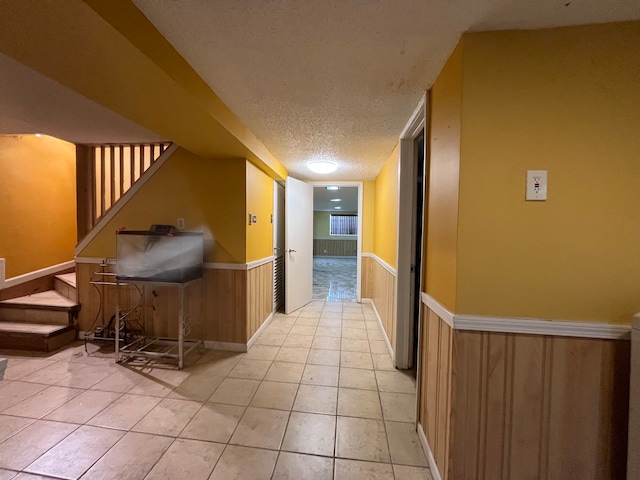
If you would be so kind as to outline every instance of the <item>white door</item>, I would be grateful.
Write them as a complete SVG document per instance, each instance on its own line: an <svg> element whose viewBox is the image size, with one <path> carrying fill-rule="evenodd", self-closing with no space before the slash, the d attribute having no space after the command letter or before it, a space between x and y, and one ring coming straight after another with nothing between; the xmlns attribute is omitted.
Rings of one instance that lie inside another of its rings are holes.
<svg viewBox="0 0 640 480"><path fill-rule="evenodd" d="M285 194L285 312L288 314L311 302L313 289L313 186L287 176Z"/></svg>

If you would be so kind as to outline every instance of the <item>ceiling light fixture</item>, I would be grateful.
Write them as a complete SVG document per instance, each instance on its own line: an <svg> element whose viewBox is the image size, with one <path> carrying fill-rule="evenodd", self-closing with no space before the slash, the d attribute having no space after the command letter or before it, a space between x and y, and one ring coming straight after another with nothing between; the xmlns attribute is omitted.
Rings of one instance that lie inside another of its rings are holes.
<svg viewBox="0 0 640 480"><path fill-rule="evenodd" d="M337 207L334 207L334 209L339 210L343 208L339 206L335 206Z"/></svg>
<svg viewBox="0 0 640 480"><path fill-rule="evenodd" d="M330 202L341 202L342 200L343 199L335 198L334 199L330 199Z"/></svg>
<svg viewBox="0 0 640 480"><path fill-rule="evenodd" d="M327 174L332 172L336 170L337 166L335 163L326 161L316 161L308 164L308 168L314 172L320 174Z"/></svg>
<svg viewBox="0 0 640 480"><path fill-rule="evenodd" d="M339 190L340 187L336 186L328 186L327 185L326 190L333 191L335 191Z"/></svg>

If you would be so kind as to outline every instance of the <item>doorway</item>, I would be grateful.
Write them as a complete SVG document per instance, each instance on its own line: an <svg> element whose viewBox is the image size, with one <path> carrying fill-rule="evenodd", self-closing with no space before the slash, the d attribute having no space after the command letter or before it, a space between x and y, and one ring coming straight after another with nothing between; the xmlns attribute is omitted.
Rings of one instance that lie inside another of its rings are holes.
<svg viewBox="0 0 640 480"><path fill-rule="evenodd" d="M421 308L422 278L423 265L427 260L423 255L423 238L424 208L427 196L426 189L427 184L426 177L428 170L426 163L427 158L425 147L426 117L428 98L425 94L402 133L400 139L400 153L398 235L396 317L396 348L394 362L398 369L416 368L418 351L417 347Z"/></svg>
<svg viewBox="0 0 640 480"><path fill-rule="evenodd" d="M313 274L313 299L318 300L325 300L331 302L356 302L358 298L357 286L358 230L358 220L360 213L358 209L358 187L354 187L331 185L333 186L314 187Z"/></svg>
<svg viewBox="0 0 640 480"><path fill-rule="evenodd" d="M310 182L314 188L314 300L323 300L331 302L361 302L361 269L362 195L362 182Z"/></svg>

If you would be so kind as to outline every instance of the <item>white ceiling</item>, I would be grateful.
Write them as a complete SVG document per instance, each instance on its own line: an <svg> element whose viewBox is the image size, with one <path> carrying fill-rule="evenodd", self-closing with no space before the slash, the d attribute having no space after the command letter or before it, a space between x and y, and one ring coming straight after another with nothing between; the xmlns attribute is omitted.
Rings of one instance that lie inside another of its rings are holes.
<svg viewBox="0 0 640 480"><path fill-rule="evenodd" d="M358 180L374 178L396 144L398 136L425 91L431 85L462 33L469 30L522 29L640 19L640 0L290 0L132 0L167 39L292 175L302 179L327 180L305 168L309 159L330 158L340 167L327 177L332 180ZM0 134L43 132L76 143L101 143L161 140L159 136L108 110L0 54Z"/></svg>
<svg viewBox="0 0 640 480"><path fill-rule="evenodd" d="M339 187L339 190L328 190L323 186L316 186L314 189L314 211L329 211L337 213L344 212L358 212L358 187ZM336 206L341 206L339 210L335 209ZM333 199L338 199L341 201L330 201Z"/></svg>
<svg viewBox="0 0 640 480"><path fill-rule="evenodd" d="M78 144L129 143L151 143L163 141L159 135L149 131L60 84L0 53L0 134L8 135L42 133Z"/></svg>
<svg viewBox="0 0 640 480"><path fill-rule="evenodd" d="M334 180L373 179L392 151L402 130L426 89L431 85L463 32L473 30L536 28L640 18L640 0L319 0L132 0L231 109L287 168L291 175L303 179L324 179L306 168L307 161L318 158L333 159L340 168L328 177Z"/></svg>

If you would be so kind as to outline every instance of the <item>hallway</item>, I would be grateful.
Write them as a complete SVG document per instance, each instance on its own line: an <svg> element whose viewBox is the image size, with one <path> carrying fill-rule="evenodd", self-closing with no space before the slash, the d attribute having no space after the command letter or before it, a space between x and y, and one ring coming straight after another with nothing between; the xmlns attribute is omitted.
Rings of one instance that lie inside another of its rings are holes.
<svg viewBox="0 0 640 480"><path fill-rule="evenodd" d="M197 362L183 371L118 366L112 359L86 355L81 344L47 357L9 355L9 366L0 387L0 479L82 478L87 479L298 479L303 478L344 480L348 479L421 480L432 479L414 428L415 390L414 380L393 368L378 322L369 304L315 301L292 315L277 314L253 347L245 354L208 350Z"/></svg>

